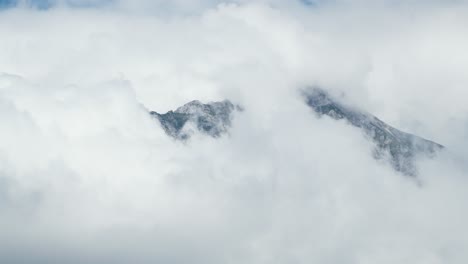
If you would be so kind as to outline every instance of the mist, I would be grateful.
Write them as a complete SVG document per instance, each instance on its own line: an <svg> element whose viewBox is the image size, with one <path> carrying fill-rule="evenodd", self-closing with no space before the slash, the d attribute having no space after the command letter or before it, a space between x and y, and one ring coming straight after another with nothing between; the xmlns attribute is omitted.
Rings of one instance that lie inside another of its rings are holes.
<svg viewBox="0 0 468 264"><path fill-rule="evenodd" d="M466 103L468 79L465 70L468 65L467 2L463 1L259 1L57 1L45 10L24 3L0 11L0 250L0 263L412 263L466 263L468 259L468 209L468 107ZM373 143L346 122L318 116L306 105L300 91L309 86L319 86L353 106L373 114L394 127L432 140L446 147L434 158L417 160L418 177L408 177L394 171L388 163L372 157ZM193 100L208 102L225 100L241 105L244 110L235 114L229 132L217 139L197 132L188 141L178 141L166 135L159 122L149 115L149 111L167 112Z"/></svg>

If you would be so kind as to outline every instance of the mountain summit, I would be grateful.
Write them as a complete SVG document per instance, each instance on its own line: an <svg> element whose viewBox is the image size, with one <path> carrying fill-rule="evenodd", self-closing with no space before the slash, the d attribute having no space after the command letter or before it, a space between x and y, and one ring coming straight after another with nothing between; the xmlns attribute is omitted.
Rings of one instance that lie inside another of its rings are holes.
<svg viewBox="0 0 468 264"><path fill-rule="evenodd" d="M213 102L205 104L201 103L200 101L194 100L178 108L174 111L170 111L164 114L160 114L153 111L149 113L156 117L160 122L166 133L174 138L183 140L188 139L195 130L214 137L218 137L227 132L231 124L232 115L235 110L240 111L241 107L233 105L230 101L226 100L219 102Z"/></svg>

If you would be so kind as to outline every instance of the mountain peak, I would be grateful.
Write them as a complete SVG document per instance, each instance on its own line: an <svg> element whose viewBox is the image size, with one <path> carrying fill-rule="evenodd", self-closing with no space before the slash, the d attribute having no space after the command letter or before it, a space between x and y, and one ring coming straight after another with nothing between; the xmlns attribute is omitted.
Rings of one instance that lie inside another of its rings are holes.
<svg viewBox="0 0 468 264"><path fill-rule="evenodd" d="M194 100L178 108L174 111L170 111L164 114L160 114L156 112L151 112L151 115L157 117L167 134L177 139L187 139L195 132L189 129L186 125L191 124L198 131L217 138L227 131L231 124L232 115L235 110L241 110L240 106L236 106L228 100L217 102L212 102L204 104L197 100Z"/></svg>

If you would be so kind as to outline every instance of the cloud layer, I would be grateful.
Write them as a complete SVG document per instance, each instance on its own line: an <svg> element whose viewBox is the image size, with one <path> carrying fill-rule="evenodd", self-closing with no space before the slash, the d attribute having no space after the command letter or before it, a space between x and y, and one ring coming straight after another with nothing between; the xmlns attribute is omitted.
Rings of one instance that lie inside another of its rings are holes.
<svg viewBox="0 0 468 264"><path fill-rule="evenodd" d="M322 2L307 6L300 3L288 4L283 1L241 1L226 3L215 1L172 2L120 1L116 7L77 9L60 6L45 11L17 8L1 11L0 19L0 116L0 263L423 263L466 263L468 242L467 165L468 107L464 101L467 95L468 38L464 32L468 23L465 2L352 3L346 1ZM394 126L444 144L448 150L436 159L419 161L421 174L417 180L396 174L385 162L379 163L371 157L372 145L354 128L327 118L317 119L300 98L299 89L309 85L318 85L335 94L344 94L351 104L368 111ZM246 108L235 119L229 135L216 140L199 134L186 143L176 142L167 136L146 110L167 111L195 99L203 101L221 100L227 98Z"/></svg>

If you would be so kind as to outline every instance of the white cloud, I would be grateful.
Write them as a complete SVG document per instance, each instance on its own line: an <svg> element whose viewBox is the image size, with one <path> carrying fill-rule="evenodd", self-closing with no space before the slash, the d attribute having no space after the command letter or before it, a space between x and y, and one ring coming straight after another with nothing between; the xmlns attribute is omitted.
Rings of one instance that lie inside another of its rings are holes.
<svg viewBox="0 0 468 264"><path fill-rule="evenodd" d="M57 8L44 12L14 9L0 13L0 70L0 197L0 261L11 263L91 263L400 263L465 263L468 258L465 249L468 243L466 191L467 187L466 144L468 114L464 100L468 81L464 73L468 58L464 49L468 41L463 34L467 24L465 3L445 4L369 5L336 3L304 9L275 0L221 4L207 1L161 3L171 6L171 16L134 11L155 3L122 3L120 9L76 9ZM389 166L371 159L371 144L354 128L327 118L317 119L300 99L298 89L309 84L322 86L334 93L345 92L350 102L381 117L395 126L445 144L449 149L436 160L421 160L419 182L395 173ZM237 114L229 136L213 139L198 134L189 143L174 142L146 112L146 108L163 112L194 99L205 101L226 99L242 104L246 111Z"/></svg>

